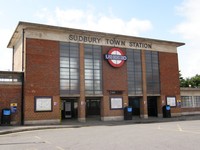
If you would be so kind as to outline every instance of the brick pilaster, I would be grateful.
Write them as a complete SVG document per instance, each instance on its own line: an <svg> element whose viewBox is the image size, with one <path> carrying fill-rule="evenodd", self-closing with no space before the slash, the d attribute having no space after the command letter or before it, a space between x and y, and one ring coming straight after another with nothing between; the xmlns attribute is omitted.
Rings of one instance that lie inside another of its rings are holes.
<svg viewBox="0 0 200 150"><path fill-rule="evenodd" d="M85 116L86 117L85 113L86 115L86 111L85 108L86 110L85 104L86 106L85 97L85 80L84 65L84 45L82 44L80 44L80 97L78 101L78 120L82 122L85 122L86 120Z"/></svg>
<svg viewBox="0 0 200 150"><path fill-rule="evenodd" d="M144 50L140 51L142 52L141 55L142 53L141 57L142 61L142 72L143 88L143 97L140 101L140 117L143 118L148 118L148 114L147 101L147 89L146 74L146 69L145 56L145 52Z"/></svg>

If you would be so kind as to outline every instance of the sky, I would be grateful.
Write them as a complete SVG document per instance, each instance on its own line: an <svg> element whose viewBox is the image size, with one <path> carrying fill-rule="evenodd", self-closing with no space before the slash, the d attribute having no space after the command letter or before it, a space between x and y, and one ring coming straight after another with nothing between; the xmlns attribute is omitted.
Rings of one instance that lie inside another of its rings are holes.
<svg viewBox="0 0 200 150"><path fill-rule="evenodd" d="M196 74L200 74L200 54L199 56L200 44L200 0L172 0L168 1L160 0L53 0L0 0L0 70L5 71L12 71L12 49L8 49L7 45L19 21L21 21L51 25L74 28L97 31L120 34L134 36L172 41L181 42L187 44L178 48L179 68L183 78L195 76Z"/></svg>

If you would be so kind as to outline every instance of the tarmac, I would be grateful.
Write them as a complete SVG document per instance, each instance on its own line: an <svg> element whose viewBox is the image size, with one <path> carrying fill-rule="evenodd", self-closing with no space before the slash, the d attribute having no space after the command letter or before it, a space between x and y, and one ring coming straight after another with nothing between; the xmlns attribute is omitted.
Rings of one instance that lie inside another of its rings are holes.
<svg viewBox="0 0 200 150"><path fill-rule="evenodd" d="M87 119L86 122L80 122L76 120L65 120L60 123L61 124L55 125L23 125L19 126L13 125L0 125L0 135L8 134L13 133L28 131L39 130L49 129L68 128L77 128L93 126L112 126L123 125L138 124L157 123L167 122L180 121L181 121L200 120L200 115L186 115L188 116L183 116L167 118L154 117L150 117L146 119L137 117L133 117L132 120L113 121L101 121L100 119L92 118Z"/></svg>

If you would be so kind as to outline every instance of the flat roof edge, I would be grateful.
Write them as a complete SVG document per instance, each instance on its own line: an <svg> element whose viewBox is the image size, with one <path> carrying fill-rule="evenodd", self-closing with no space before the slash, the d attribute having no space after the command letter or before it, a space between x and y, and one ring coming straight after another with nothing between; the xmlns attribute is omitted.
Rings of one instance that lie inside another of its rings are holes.
<svg viewBox="0 0 200 150"><path fill-rule="evenodd" d="M127 38L134 38L139 40L140 39L148 41L162 42L174 44L177 47L185 45L186 44L182 42L178 42L172 41L164 40L149 38L140 37L127 35L111 33L95 31L90 30L80 29L64 27L57 26L51 25L42 24L38 23L33 23L29 22L19 21L19 22L9 42L7 46L8 48L12 48L13 46L13 42L14 42L13 40L15 36L18 36L16 35L20 33L18 32L24 28L29 27L34 27L50 29L50 28L56 30L66 30L80 32L84 32L100 34L104 35L117 36Z"/></svg>
<svg viewBox="0 0 200 150"><path fill-rule="evenodd" d="M15 71L1 71L0 69L0 74L23 74L25 72Z"/></svg>

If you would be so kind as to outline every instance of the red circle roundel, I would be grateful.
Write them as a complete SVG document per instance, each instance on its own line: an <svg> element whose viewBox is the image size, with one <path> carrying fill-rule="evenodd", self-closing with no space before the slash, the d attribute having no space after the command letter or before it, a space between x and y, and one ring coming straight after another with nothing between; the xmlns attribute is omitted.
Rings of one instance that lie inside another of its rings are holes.
<svg viewBox="0 0 200 150"><path fill-rule="evenodd" d="M106 53L105 55L105 59L107 59L110 65L114 67L121 67L127 59L127 56L125 56L122 50L118 48L113 48L109 50L107 55Z"/></svg>

